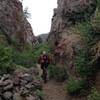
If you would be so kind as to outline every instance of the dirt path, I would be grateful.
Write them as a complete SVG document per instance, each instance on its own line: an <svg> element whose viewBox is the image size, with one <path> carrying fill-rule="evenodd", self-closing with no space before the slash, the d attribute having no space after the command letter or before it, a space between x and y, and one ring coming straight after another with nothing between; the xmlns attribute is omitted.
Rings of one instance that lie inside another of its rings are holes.
<svg viewBox="0 0 100 100"><path fill-rule="evenodd" d="M45 100L66 100L66 92L64 91L64 87L63 83L56 82L53 80L48 81L46 84L43 85L43 91L45 95Z"/></svg>

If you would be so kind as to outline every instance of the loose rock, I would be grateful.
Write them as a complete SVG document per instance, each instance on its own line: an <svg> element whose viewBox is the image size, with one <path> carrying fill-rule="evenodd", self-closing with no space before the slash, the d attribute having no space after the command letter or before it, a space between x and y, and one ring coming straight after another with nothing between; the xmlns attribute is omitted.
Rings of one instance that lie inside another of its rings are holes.
<svg viewBox="0 0 100 100"><path fill-rule="evenodd" d="M3 98L6 100L11 100L11 99L13 95L11 92L6 92L3 94Z"/></svg>
<svg viewBox="0 0 100 100"><path fill-rule="evenodd" d="M15 93L13 96L13 100L22 100L22 98L19 93Z"/></svg>

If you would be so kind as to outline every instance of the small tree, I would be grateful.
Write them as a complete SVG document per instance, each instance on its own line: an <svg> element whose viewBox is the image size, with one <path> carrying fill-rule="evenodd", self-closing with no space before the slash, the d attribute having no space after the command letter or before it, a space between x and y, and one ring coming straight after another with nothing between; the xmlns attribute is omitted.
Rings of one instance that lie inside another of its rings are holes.
<svg viewBox="0 0 100 100"><path fill-rule="evenodd" d="M31 18L31 15L27 6L24 10L24 14L26 18Z"/></svg>

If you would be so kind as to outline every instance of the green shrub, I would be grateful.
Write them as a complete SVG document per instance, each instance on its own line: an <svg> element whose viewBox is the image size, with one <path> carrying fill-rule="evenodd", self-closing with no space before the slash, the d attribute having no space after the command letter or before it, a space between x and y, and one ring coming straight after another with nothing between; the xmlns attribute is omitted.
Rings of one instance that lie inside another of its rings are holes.
<svg viewBox="0 0 100 100"><path fill-rule="evenodd" d="M79 54L76 56L76 62L75 60L76 64L76 69L77 71L80 75L82 77L92 76L94 74L95 70L95 67L94 69L92 65L89 65L90 59L88 54L89 54L87 50L86 49L88 48L80 50Z"/></svg>
<svg viewBox="0 0 100 100"><path fill-rule="evenodd" d="M88 97L88 100L100 100L100 91L97 91L94 87L91 91L91 93Z"/></svg>
<svg viewBox="0 0 100 100"><path fill-rule="evenodd" d="M37 44L34 49L29 44L27 45L22 49L20 49L20 48L16 42L14 40L13 44L16 44L17 49L14 47L8 47L8 45L2 44L4 45L0 45L0 68L2 73L2 70L7 71L5 70L12 66L11 64L14 63L12 64L19 65L25 67L31 67L35 66L36 62L37 64L38 57L39 57L41 52L44 50L48 52L49 52L50 49L48 43Z"/></svg>
<svg viewBox="0 0 100 100"><path fill-rule="evenodd" d="M69 79L66 86L66 89L70 95L77 95L82 94L82 93L84 90L86 83L84 80L79 80L73 79Z"/></svg>
<svg viewBox="0 0 100 100"><path fill-rule="evenodd" d="M40 44L35 45L35 46L33 49L30 45L26 45L26 47L24 47L24 49L20 51L19 51L15 49L13 49L13 61L15 64L23 66L29 68L27 67L31 67L35 66L35 65L37 62L40 55L43 50L47 51L49 54L50 48L48 44L49 43L42 43Z"/></svg>
<svg viewBox="0 0 100 100"><path fill-rule="evenodd" d="M42 42L44 43L37 44L34 48L33 53L34 57L33 55L34 59L34 62L37 63L39 57L42 51L47 51L45 52L50 53L50 45L46 42Z"/></svg>
<svg viewBox="0 0 100 100"><path fill-rule="evenodd" d="M12 55L12 49L9 47L3 46L5 45L0 45L0 73L6 73L12 70L13 68Z"/></svg>
<svg viewBox="0 0 100 100"><path fill-rule="evenodd" d="M39 57L41 52L43 51L41 50L44 50L48 52L49 52L50 48L49 50L49 46L47 43L44 43L36 45L34 49L31 47L33 46L27 45L21 50L17 50L16 48L12 47L7 47L3 45L0 46L0 56L5 58L1 58L5 61L1 61L1 65L0 66L3 71L7 66L8 69L8 66L11 66L11 63L9 62L12 62L17 65L21 65L21 66L25 67L29 68L27 67L31 67L35 66L36 62L37 64L38 57ZM5 65L5 68L4 67Z"/></svg>
<svg viewBox="0 0 100 100"><path fill-rule="evenodd" d="M88 43L93 40L93 34L94 36L92 25L90 21L84 21L86 22L78 23L76 26L76 28L79 32L80 30L80 34L84 39L87 44Z"/></svg>
<svg viewBox="0 0 100 100"><path fill-rule="evenodd" d="M49 72L49 76L52 78L56 79L58 81L65 81L63 80L67 79L68 76L67 73L66 69L63 67L59 67L53 65L49 66L49 70L48 68Z"/></svg>
<svg viewBox="0 0 100 100"><path fill-rule="evenodd" d="M100 0L97 0L97 6L100 12Z"/></svg>
<svg viewBox="0 0 100 100"><path fill-rule="evenodd" d="M40 100L44 100L44 96L45 96L43 92L41 90L37 90L36 93L36 94Z"/></svg>
<svg viewBox="0 0 100 100"><path fill-rule="evenodd" d="M91 22L92 22L92 26L94 30L94 32L95 33L94 36L95 36L95 38L97 37L97 38L100 38L98 37L100 35L100 31L99 30L100 29L100 7L99 10L96 10L95 15ZM100 0L99 0L100 1ZM100 4L100 3L99 4ZM99 5L100 6L100 5Z"/></svg>
<svg viewBox="0 0 100 100"><path fill-rule="evenodd" d="M48 69L49 75L50 78L54 78L55 70L58 69L54 66L56 65L49 65Z"/></svg>
<svg viewBox="0 0 100 100"><path fill-rule="evenodd" d="M21 51L19 51L13 48L13 62L18 65L20 65L24 67L28 67L26 68L30 67L33 67L35 65L34 62L33 55L34 57L33 50L31 47L32 46L30 46L25 48Z"/></svg>

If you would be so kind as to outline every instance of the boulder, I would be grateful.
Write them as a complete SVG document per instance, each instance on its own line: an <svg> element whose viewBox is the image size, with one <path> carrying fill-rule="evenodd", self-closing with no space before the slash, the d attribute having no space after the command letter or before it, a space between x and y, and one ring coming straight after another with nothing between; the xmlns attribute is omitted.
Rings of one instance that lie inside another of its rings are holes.
<svg viewBox="0 0 100 100"><path fill-rule="evenodd" d="M5 91L10 90L13 88L13 84L10 84L6 86L2 89Z"/></svg>
<svg viewBox="0 0 100 100"><path fill-rule="evenodd" d="M25 73L22 78L22 79L27 81L28 82L34 81L33 80L33 79L32 75Z"/></svg>
<svg viewBox="0 0 100 100"><path fill-rule="evenodd" d="M21 96L25 96L29 94L30 92L31 91L27 91L29 90L24 87L21 87L19 92Z"/></svg>
<svg viewBox="0 0 100 100"><path fill-rule="evenodd" d="M30 90L34 90L35 88L35 86L31 83L29 83L25 85L26 88Z"/></svg>
<svg viewBox="0 0 100 100"><path fill-rule="evenodd" d="M26 97L26 100L36 100L36 98L31 95L30 95Z"/></svg>
<svg viewBox="0 0 100 100"><path fill-rule="evenodd" d="M19 93L14 93L13 98L13 100L23 100L23 99L20 95Z"/></svg>
<svg viewBox="0 0 100 100"><path fill-rule="evenodd" d="M9 78L6 74L1 76L0 85L0 97L3 97L1 98L0 99L2 100L2 98L5 100L39 100L34 98L37 97L36 94L34 94L36 90L40 88L41 84L42 83L38 80L40 79L36 80L36 77L34 73L32 73L29 72L29 70L25 71L20 71L20 75L19 73L9 74ZM32 76L34 75L32 74L34 74L35 80L34 80ZM3 77L6 76L6 78Z"/></svg>
<svg viewBox="0 0 100 100"><path fill-rule="evenodd" d="M11 99L13 95L11 92L8 91L3 93L3 98L6 100L11 100Z"/></svg>

